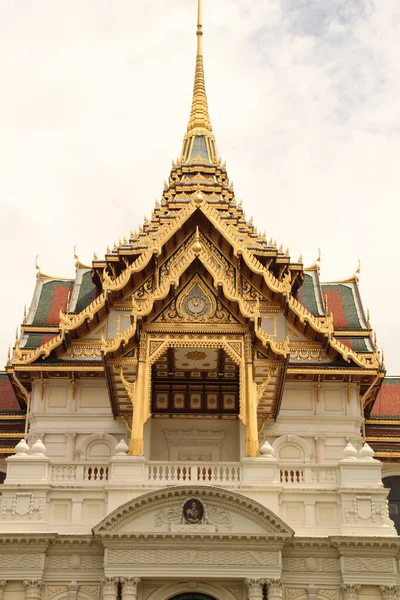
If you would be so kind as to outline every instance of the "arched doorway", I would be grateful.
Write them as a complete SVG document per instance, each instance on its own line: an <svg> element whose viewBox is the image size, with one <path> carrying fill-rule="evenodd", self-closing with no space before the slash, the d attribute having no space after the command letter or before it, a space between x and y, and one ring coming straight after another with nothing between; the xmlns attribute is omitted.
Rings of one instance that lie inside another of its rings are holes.
<svg viewBox="0 0 400 600"><path fill-rule="evenodd" d="M169 600L216 600L215 598L207 594L196 592L186 592L176 595L172 596Z"/></svg>

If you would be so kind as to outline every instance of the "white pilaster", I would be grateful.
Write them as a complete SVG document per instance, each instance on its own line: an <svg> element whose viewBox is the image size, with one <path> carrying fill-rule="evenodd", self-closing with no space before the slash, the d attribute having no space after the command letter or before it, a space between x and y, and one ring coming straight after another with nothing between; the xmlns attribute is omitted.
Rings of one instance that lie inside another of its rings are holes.
<svg viewBox="0 0 400 600"><path fill-rule="evenodd" d="M316 445L316 460L318 464L323 464L325 461L325 437L321 436L317 436L313 439L315 439Z"/></svg>
<svg viewBox="0 0 400 600"><path fill-rule="evenodd" d="M66 458L67 462L71 462L74 460L75 444L75 439L77 434L74 432L67 432L66 434L65 432L66 444Z"/></svg>
<svg viewBox="0 0 400 600"><path fill-rule="evenodd" d="M0 580L0 600L3 600L4 596L5 587L7 583L7 581L5 580Z"/></svg>

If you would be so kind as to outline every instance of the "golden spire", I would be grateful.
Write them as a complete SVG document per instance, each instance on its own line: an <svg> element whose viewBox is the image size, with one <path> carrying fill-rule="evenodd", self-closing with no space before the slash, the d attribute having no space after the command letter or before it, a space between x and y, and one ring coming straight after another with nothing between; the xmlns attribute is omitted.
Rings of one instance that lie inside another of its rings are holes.
<svg viewBox="0 0 400 600"><path fill-rule="evenodd" d="M201 0L198 0L197 38L197 45L196 64L194 84L192 105L190 118L187 130L188 133L196 129L204 129L210 132L212 131L208 110L208 106L205 86L204 65L203 61L202 38L203 34L202 25L202 5Z"/></svg>
<svg viewBox="0 0 400 600"><path fill-rule="evenodd" d="M215 140L209 116L207 98L206 94L202 42L203 31L202 24L202 0L198 0L197 37L197 42L196 63L192 103L190 117L183 143L181 154L184 162L196 159L213 163L217 163L217 153Z"/></svg>

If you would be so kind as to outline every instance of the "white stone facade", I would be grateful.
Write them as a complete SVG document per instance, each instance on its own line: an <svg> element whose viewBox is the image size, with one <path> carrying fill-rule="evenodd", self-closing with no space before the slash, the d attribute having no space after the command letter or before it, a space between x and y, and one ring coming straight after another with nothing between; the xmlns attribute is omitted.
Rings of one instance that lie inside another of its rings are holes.
<svg viewBox="0 0 400 600"><path fill-rule="evenodd" d="M347 389L321 389L319 404L314 386L286 386L279 419L266 426L261 436L262 455L258 458L244 458L244 429L238 420L178 419L151 419L146 426L145 457L127 456L127 431L122 420L112 418L104 384L81 381L73 398L69 383L48 383L42 399L39 388L34 389L28 444L7 460L7 475L0 500L0 599L5 600L41 599L108 600L163 600L190 590L223 600L274 598L322 600L396 598L399 579L399 542L387 511L387 491L381 484L381 465L359 436L361 417L356 387L347 402ZM184 522L181 509L187 498L197 498L206 509L202 522L193 526Z"/></svg>

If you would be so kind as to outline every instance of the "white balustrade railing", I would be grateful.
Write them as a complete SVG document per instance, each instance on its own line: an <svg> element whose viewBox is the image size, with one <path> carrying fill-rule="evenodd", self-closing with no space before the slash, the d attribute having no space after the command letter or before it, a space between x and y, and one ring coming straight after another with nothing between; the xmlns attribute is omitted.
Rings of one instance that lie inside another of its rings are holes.
<svg viewBox="0 0 400 600"><path fill-rule="evenodd" d="M243 483L243 464L234 462L226 463L191 462L187 461L178 462L160 461L145 461L144 465L143 482L171 484L200 483L233 486ZM282 464L278 465L278 482L284 486L335 487L339 482L338 469L334 466L323 466L315 464ZM111 476L111 463L72 462L67 464L52 463L51 468L51 481L55 484L101 485L109 481Z"/></svg>
<svg viewBox="0 0 400 600"><path fill-rule="evenodd" d="M320 484L326 485L338 483L338 477L337 470L334 466L304 465L280 465L280 482L285 485Z"/></svg>
<svg viewBox="0 0 400 600"><path fill-rule="evenodd" d="M208 463L181 463L159 462L148 462L148 480L152 482L177 483L200 482L204 483L233 484L239 484L241 481L241 469L239 463L210 464Z"/></svg>
<svg viewBox="0 0 400 600"><path fill-rule="evenodd" d="M76 463L71 463L69 464L53 464L51 467L51 478L52 482L65 483L87 483L91 484L96 482L100 483L108 481L110 473L110 468L108 464Z"/></svg>

